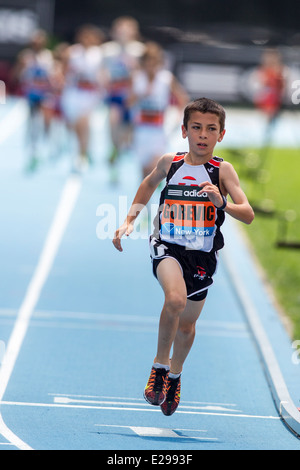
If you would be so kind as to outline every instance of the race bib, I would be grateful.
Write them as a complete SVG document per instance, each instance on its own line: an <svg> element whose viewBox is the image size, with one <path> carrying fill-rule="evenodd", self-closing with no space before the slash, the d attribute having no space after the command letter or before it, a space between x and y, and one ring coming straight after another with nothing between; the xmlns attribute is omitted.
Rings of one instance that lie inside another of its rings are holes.
<svg viewBox="0 0 300 470"><path fill-rule="evenodd" d="M216 209L205 192L199 196L200 186L189 186L169 185L166 190L166 194L164 203L161 214L161 238L165 240L182 240L185 238L189 240L196 239L201 239L213 236L215 231Z"/></svg>

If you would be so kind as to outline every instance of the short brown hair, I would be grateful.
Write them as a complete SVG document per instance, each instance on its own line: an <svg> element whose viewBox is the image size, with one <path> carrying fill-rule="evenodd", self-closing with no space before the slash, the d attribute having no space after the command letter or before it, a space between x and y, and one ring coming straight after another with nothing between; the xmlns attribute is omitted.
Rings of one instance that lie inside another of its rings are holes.
<svg viewBox="0 0 300 470"><path fill-rule="evenodd" d="M220 127L220 132L224 131L225 126L225 122L226 114L224 108L220 104L213 100L208 98L203 97L195 100L188 104L184 110L184 114L183 125L187 130L188 122L192 112L198 111L202 113L211 113L217 115L219 119Z"/></svg>

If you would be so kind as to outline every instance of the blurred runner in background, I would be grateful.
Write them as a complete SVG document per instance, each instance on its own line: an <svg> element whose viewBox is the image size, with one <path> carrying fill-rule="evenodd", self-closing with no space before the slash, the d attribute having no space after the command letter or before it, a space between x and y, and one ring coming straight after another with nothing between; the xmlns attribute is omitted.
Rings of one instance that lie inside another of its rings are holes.
<svg viewBox="0 0 300 470"><path fill-rule="evenodd" d="M111 167L111 176L112 182L116 181L117 177L115 165L121 151L129 145L131 132L130 114L127 105L127 101L131 87L131 81L132 73L138 66L138 62L144 50L144 46L143 42L139 40L139 24L134 18L125 16L115 19L111 28L111 34L112 40L103 45L104 65L103 73L106 91L106 101L109 108L109 118L111 133L111 138L113 147L109 160Z"/></svg>
<svg viewBox="0 0 300 470"><path fill-rule="evenodd" d="M254 105L266 115L267 119L267 126L265 134L263 146L268 146L270 142L271 134L282 109L285 91L286 75L286 68L282 61L281 55L279 51L275 49L268 49L263 53L260 66L255 71L252 78L254 81Z"/></svg>
<svg viewBox="0 0 300 470"><path fill-rule="evenodd" d="M63 42L56 45L53 51L53 59L54 61L52 77L52 98L54 114L54 118L52 126L53 131L52 134L52 146L53 148L51 154L54 161L57 161L62 155L69 145L67 145L68 133L66 123L62 110L61 104L62 94L65 84L65 62L70 45L68 42Z"/></svg>
<svg viewBox="0 0 300 470"><path fill-rule="evenodd" d="M140 60L141 68L133 73L131 96L129 102L132 108L133 124L133 150L138 160L142 170L142 178L144 179L156 166L158 159L165 153L166 149L167 138L165 128L165 115L173 99L178 109L180 118L188 100L188 96L182 87L171 72L165 68L164 52L160 45L154 42L147 42L144 53Z"/></svg>
<svg viewBox="0 0 300 470"><path fill-rule="evenodd" d="M100 29L92 25L83 25L76 34L76 44L70 46L65 54L65 86L62 94L61 103L63 114L70 129L75 133L78 142L79 152L75 162L75 169L80 171L87 167L90 159L89 155L90 119L92 113L96 108L102 95L100 80L100 72L102 60L102 54L101 45L104 39L104 34Z"/></svg>
<svg viewBox="0 0 300 470"><path fill-rule="evenodd" d="M30 158L28 170L34 170L41 159L41 149L39 145L40 141L46 139L49 135L50 128L54 114L53 101L53 79L52 75L54 62L52 53L47 47L47 34L42 30L38 30L33 35L29 47L21 52L17 58L13 73L14 80L19 83L21 92L28 102L29 108L28 134L30 150Z"/></svg>

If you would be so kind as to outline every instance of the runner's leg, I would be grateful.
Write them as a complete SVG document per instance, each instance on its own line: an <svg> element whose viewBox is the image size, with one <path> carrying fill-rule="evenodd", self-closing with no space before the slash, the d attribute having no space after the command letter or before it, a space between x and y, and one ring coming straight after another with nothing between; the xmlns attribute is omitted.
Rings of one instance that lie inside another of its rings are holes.
<svg viewBox="0 0 300 470"><path fill-rule="evenodd" d="M174 374L178 374L182 372L182 368L186 358L193 344L195 336L195 332L196 322L200 315L202 310L205 303L205 299L200 301L194 301L188 300L184 312L180 315L178 328L174 342L173 349L173 353L171 361L171 367L170 372Z"/></svg>
<svg viewBox="0 0 300 470"><path fill-rule="evenodd" d="M169 361L171 348L174 341L179 323L179 317L186 308L187 298L186 286L182 274L181 269L177 261L172 258L165 258L159 263L157 270L157 277L163 289L165 296L165 300L160 319L158 339L157 354L154 362L158 363L168 365Z"/></svg>

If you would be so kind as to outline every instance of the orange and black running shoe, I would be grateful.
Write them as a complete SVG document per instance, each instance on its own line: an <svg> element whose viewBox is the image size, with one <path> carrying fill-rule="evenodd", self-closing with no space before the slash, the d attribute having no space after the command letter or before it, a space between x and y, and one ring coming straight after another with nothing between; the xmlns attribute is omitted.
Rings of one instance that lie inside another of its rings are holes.
<svg viewBox="0 0 300 470"><path fill-rule="evenodd" d="M144 397L147 402L153 405L157 406L161 405L164 401L166 397L166 382L168 371L164 368L158 368L152 367L150 376L144 391Z"/></svg>
<svg viewBox="0 0 300 470"><path fill-rule="evenodd" d="M169 416L173 414L176 410L179 404L180 399L181 383L181 376L179 376L179 377L175 379L168 377L166 381L166 397L165 401L161 404L161 409L164 415Z"/></svg>

